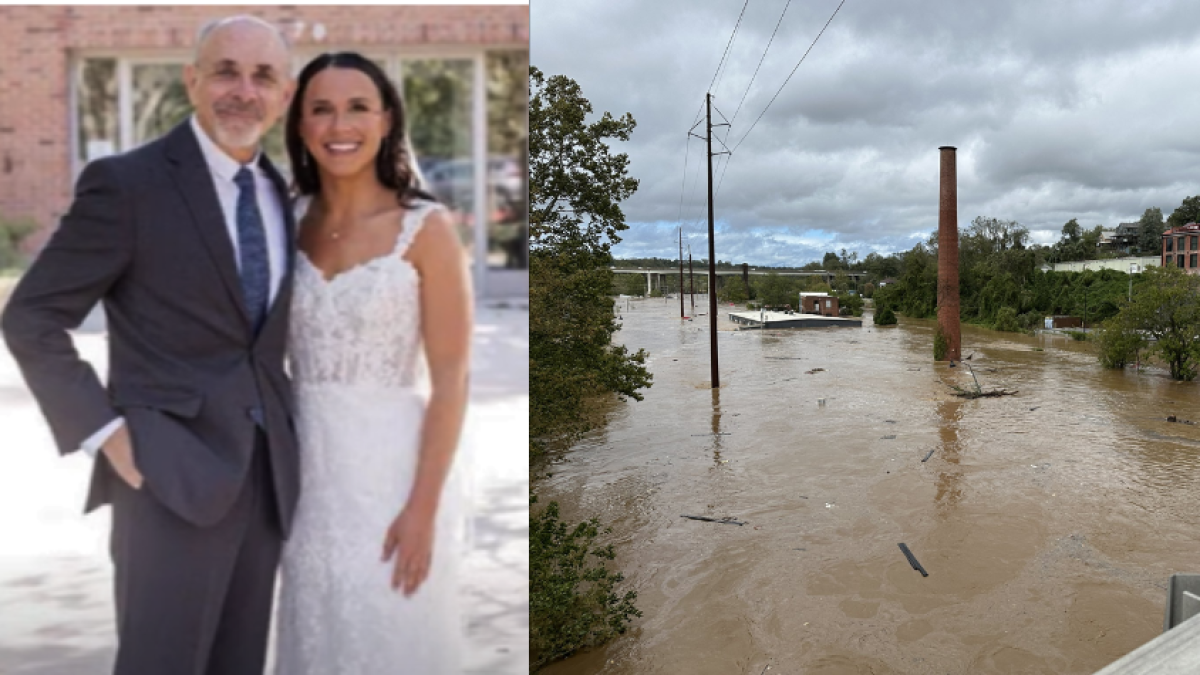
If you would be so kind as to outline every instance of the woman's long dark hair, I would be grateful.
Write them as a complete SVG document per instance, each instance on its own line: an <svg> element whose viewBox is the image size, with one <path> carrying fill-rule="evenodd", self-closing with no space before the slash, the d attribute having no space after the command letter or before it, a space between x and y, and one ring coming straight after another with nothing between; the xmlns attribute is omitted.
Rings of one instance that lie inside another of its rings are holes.
<svg viewBox="0 0 1200 675"><path fill-rule="evenodd" d="M372 61L355 52L324 53L307 64L299 75L296 90L287 114L285 134L295 188L300 195L315 195L321 190L320 177L314 159L305 146L299 131L305 92L312 78L318 73L328 68L355 69L367 75L377 87L385 113L390 116L390 128L376 156L375 166L377 181L395 192L400 205L409 208L414 198L434 200L433 196L420 188L406 141L406 119L402 101L397 90L380 67Z"/></svg>

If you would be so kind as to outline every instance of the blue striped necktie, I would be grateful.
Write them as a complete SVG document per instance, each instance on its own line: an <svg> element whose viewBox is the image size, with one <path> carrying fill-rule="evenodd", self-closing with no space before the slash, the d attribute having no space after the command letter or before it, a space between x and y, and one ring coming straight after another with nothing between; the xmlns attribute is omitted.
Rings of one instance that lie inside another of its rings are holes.
<svg viewBox="0 0 1200 675"><path fill-rule="evenodd" d="M245 302L255 333L260 329L268 308L270 281L270 271L267 244L262 217L257 204L255 181L252 172L243 166L233 178L239 189L236 213L240 262L239 267Z"/></svg>

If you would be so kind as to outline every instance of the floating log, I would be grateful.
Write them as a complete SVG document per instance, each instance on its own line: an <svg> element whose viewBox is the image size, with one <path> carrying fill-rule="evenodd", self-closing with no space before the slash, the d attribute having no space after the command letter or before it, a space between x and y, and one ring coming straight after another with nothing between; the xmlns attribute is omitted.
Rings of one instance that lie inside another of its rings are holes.
<svg viewBox="0 0 1200 675"><path fill-rule="evenodd" d="M958 389L954 395L969 399L998 397L1015 395L1020 392L1018 390L1010 391L1005 390L977 391L971 391Z"/></svg>
<svg viewBox="0 0 1200 675"><path fill-rule="evenodd" d="M928 573L921 565L909 549L904 543L899 543L898 545L906 557L913 569L919 571L923 577L929 577Z"/></svg>
<svg viewBox="0 0 1200 675"><path fill-rule="evenodd" d="M694 520L724 524L732 524L740 526L746 524L746 522L738 521L732 518L717 519L701 516L685 515L681 515L681 517Z"/></svg>
<svg viewBox="0 0 1200 675"><path fill-rule="evenodd" d="M922 461L921 459L922 463L926 462L934 453L936 449L935 447L933 450L932 448Z"/></svg>

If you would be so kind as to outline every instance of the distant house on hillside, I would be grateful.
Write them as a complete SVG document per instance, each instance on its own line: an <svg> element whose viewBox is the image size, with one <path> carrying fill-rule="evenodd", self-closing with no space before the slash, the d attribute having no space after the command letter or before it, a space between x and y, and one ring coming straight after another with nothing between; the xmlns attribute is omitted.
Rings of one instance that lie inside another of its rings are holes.
<svg viewBox="0 0 1200 675"><path fill-rule="evenodd" d="M1116 248L1126 253L1130 253L1137 248L1137 244L1140 231L1140 224L1137 222L1120 223L1115 231L1114 238L1114 243Z"/></svg>
<svg viewBox="0 0 1200 675"><path fill-rule="evenodd" d="M1101 250L1116 251L1118 249L1115 230L1108 230L1102 229L1100 239L1098 246Z"/></svg>
<svg viewBox="0 0 1200 675"><path fill-rule="evenodd" d="M1184 269L1191 274L1200 274L1200 224L1190 223L1183 226L1172 228L1162 234L1162 266L1172 265Z"/></svg>

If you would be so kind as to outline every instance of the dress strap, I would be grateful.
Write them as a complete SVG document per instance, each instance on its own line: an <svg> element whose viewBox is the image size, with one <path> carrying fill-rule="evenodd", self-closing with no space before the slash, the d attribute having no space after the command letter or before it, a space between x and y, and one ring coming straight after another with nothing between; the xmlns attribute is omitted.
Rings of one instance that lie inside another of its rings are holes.
<svg viewBox="0 0 1200 675"><path fill-rule="evenodd" d="M406 256L409 248L422 227L428 215L437 210L446 208L437 202L431 201L421 201L405 212L402 231L398 237L394 254L402 257Z"/></svg>

